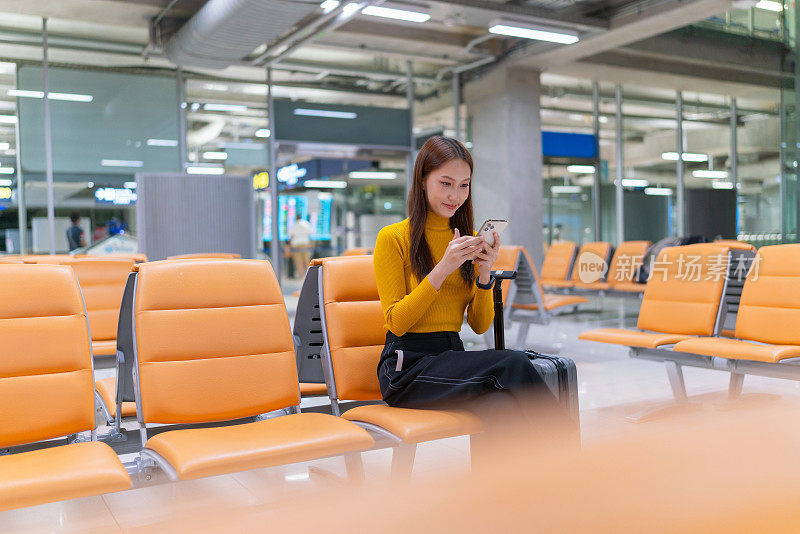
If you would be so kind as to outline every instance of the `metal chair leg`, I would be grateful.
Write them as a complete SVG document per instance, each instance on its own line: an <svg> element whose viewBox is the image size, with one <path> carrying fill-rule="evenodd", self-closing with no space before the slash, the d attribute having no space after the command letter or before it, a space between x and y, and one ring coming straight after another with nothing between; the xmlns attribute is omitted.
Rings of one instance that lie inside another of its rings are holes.
<svg viewBox="0 0 800 534"><path fill-rule="evenodd" d="M729 385L729 399L731 400L738 399L741 395L743 386L744 374L735 373L731 373Z"/></svg>
<svg viewBox="0 0 800 534"><path fill-rule="evenodd" d="M348 453L343 456L345 457L346 469L349 482L356 484L362 484L365 479L363 464L361 453Z"/></svg>
<svg viewBox="0 0 800 534"><path fill-rule="evenodd" d="M391 475L393 481L406 481L411 478L417 445L403 443L393 449Z"/></svg>

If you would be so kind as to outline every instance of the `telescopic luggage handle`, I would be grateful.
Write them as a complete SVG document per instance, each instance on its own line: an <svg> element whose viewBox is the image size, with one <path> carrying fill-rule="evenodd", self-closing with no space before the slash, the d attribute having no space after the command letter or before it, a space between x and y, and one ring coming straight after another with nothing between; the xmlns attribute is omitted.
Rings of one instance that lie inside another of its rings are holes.
<svg viewBox="0 0 800 534"><path fill-rule="evenodd" d="M494 337L496 350L501 350L505 349L504 332L503 301L502 300L502 281L515 279L517 274L514 270L499 270L491 272L493 284L494 320Z"/></svg>

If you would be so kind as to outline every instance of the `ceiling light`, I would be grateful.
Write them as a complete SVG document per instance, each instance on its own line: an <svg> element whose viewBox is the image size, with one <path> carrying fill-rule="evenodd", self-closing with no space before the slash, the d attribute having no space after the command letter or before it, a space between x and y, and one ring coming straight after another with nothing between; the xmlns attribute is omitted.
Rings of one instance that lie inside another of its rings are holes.
<svg viewBox="0 0 800 534"><path fill-rule="evenodd" d="M550 190L552 194L556 194L565 193L565 194L580 193L582 188L579 186L551 186Z"/></svg>
<svg viewBox="0 0 800 534"><path fill-rule="evenodd" d="M10 143L6 142L0 142L0 150L9 150L10 148Z"/></svg>
<svg viewBox="0 0 800 534"><path fill-rule="evenodd" d="M15 169L12 167L0 167L0 174L13 174L15 173Z"/></svg>
<svg viewBox="0 0 800 534"><path fill-rule="evenodd" d="M203 89L214 91L228 91L230 86L223 84L207 83L203 85Z"/></svg>
<svg viewBox="0 0 800 534"><path fill-rule="evenodd" d="M11 186L13 182L13 180L11 179L0 179L0 186L5 186L3 187Z"/></svg>
<svg viewBox="0 0 800 534"><path fill-rule="evenodd" d="M100 162L102 166L118 167L142 167L144 163L143 161L135 160L120 160L108 159L104 159Z"/></svg>
<svg viewBox="0 0 800 534"><path fill-rule="evenodd" d="M420 12L402 9L391 8L373 5L365 7L362 11L362 14L373 16L420 23L428 21L431 17L429 14Z"/></svg>
<svg viewBox="0 0 800 534"><path fill-rule="evenodd" d="M64 93L56 92L49 92L47 97L51 100L56 100L82 102L93 102L93 96L85 94ZM25 98L36 98L40 99L44 98L44 91L39 91L10 89L6 92L10 96Z"/></svg>
<svg viewBox="0 0 800 534"><path fill-rule="evenodd" d="M600 115L602 116L599 116L599 122L602 123L606 123L609 121L608 117L604 116Z"/></svg>
<svg viewBox="0 0 800 534"><path fill-rule="evenodd" d="M342 10L342 13L345 19L355 15L360 9L360 5L356 2L351 2L346 4Z"/></svg>
<svg viewBox="0 0 800 534"><path fill-rule="evenodd" d="M230 104L208 103L203 106L204 110L209 111L224 111L239 112L243 112L248 110L247 106L243 105Z"/></svg>
<svg viewBox="0 0 800 534"><path fill-rule="evenodd" d="M781 2L777 2L772 0L761 0L755 4L756 8L777 12L783 11L783 6Z"/></svg>
<svg viewBox="0 0 800 534"><path fill-rule="evenodd" d="M149 146L175 147L179 146L178 145L178 141L170 139L159 139L151 138L146 140L146 144Z"/></svg>
<svg viewBox="0 0 800 534"><path fill-rule="evenodd" d="M17 117L14 115L0 115L0 123L7 124L16 124L17 122Z"/></svg>
<svg viewBox="0 0 800 534"><path fill-rule="evenodd" d="M95 184L93 183L95 182L90 181L88 182L87 183L87 188L93 188Z"/></svg>
<svg viewBox="0 0 800 534"><path fill-rule="evenodd" d="M370 179L387 180L394 179L398 176L396 172L384 171L354 171L349 173L349 178L354 179Z"/></svg>
<svg viewBox="0 0 800 534"><path fill-rule="evenodd" d="M577 121L584 121L585 119L584 115L580 114L569 114L568 117L570 120Z"/></svg>
<svg viewBox="0 0 800 534"><path fill-rule="evenodd" d="M329 110L315 109L298 108L293 111L294 115L331 118L350 119L355 119L358 115L353 112L333 111Z"/></svg>
<svg viewBox="0 0 800 534"><path fill-rule="evenodd" d="M721 189L730 190L734 189L734 185L732 182L728 181L714 181L716 182L712 182L712 189Z"/></svg>
<svg viewBox="0 0 800 534"><path fill-rule="evenodd" d="M124 187L130 189L136 189L137 185L138 184L134 181L127 181L129 182L124 182Z"/></svg>
<svg viewBox="0 0 800 534"><path fill-rule="evenodd" d="M649 187L644 189L645 195L660 196L667 196L672 195L672 188L654 187Z"/></svg>
<svg viewBox="0 0 800 534"><path fill-rule="evenodd" d="M534 26L530 26L514 22L501 21L499 20L491 23L489 29L490 33L543 41L565 44L572 44L578 42L579 39L576 33L565 30L557 30Z"/></svg>
<svg viewBox="0 0 800 534"><path fill-rule="evenodd" d="M649 184L648 180L642 179L622 179L622 187L647 187Z"/></svg>
<svg viewBox="0 0 800 534"><path fill-rule="evenodd" d="M692 172L692 176L698 178L728 178L729 174L728 171L702 170L696 170Z"/></svg>
<svg viewBox="0 0 800 534"><path fill-rule="evenodd" d="M228 156L226 152L214 151L209 151L207 152L203 152L202 156L204 159L219 160L226 160Z"/></svg>
<svg viewBox="0 0 800 534"><path fill-rule="evenodd" d="M338 0L326 0L319 5L323 10L323 14L329 13L338 7L340 3Z"/></svg>
<svg viewBox="0 0 800 534"><path fill-rule="evenodd" d="M343 189L347 187L347 182L343 181L316 180L308 180L302 183L302 185L307 188L322 188Z"/></svg>
<svg viewBox="0 0 800 534"><path fill-rule="evenodd" d="M704 154L683 152L682 155L682 160L690 162L704 162L708 161L708 155ZM670 161L678 161L678 156L677 152L666 152L661 155L662 159Z"/></svg>
<svg viewBox="0 0 800 534"><path fill-rule="evenodd" d="M594 166L590 165L568 165L567 168L567 172L571 173L586 174L594 174L595 170Z"/></svg>
<svg viewBox="0 0 800 534"><path fill-rule="evenodd" d="M257 150L265 150L266 146L264 143L246 142L224 142L219 144L221 148L231 149Z"/></svg>
<svg viewBox="0 0 800 534"><path fill-rule="evenodd" d="M255 131L255 137L263 138L267 138L270 137L271 133L270 129L266 128L261 128Z"/></svg>
<svg viewBox="0 0 800 534"><path fill-rule="evenodd" d="M221 175L225 173L225 169L220 166L186 166L186 174L200 174Z"/></svg>

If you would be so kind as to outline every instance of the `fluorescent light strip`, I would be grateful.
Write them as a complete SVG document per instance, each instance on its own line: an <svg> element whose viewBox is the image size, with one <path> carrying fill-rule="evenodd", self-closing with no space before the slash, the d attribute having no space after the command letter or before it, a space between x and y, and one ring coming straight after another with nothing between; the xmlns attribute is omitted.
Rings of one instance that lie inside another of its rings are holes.
<svg viewBox="0 0 800 534"><path fill-rule="evenodd" d="M190 166L186 167L186 174L202 174L217 175L221 175L225 173L224 167L218 166L213 167L205 166Z"/></svg>
<svg viewBox="0 0 800 534"><path fill-rule="evenodd" d="M255 137L262 138L266 138L270 137L271 133L270 129L266 128L262 128L255 131Z"/></svg>
<svg viewBox="0 0 800 534"><path fill-rule="evenodd" d="M358 13L359 9L359 3L355 2L351 2L346 4L342 10L342 14L345 19L353 16Z"/></svg>
<svg viewBox="0 0 800 534"><path fill-rule="evenodd" d="M13 180L9 179L8 179L0 179L0 186L6 186L4 187L11 186L13 182Z"/></svg>
<svg viewBox="0 0 800 534"><path fill-rule="evenodd" d="M10 148L10 143L6 142L0 142L0 150L9 150Z"/></svg>
<svg viewBox="0 0 800 534"><path fill-rule="evenodd" d="M420 23L430 20L431 16L426 13L412 11L400 9L389 8L380 6L371 5L366 7L362 10L362 14L367 15L406 21Z"/></svg>
<svg viewBox="0 0 800 534"><path fill-rule="evenodd" d="M690 162L708 162L708 155L704 154L683 152L682 155L682 160ZM666 152L661 155L662 159L670 161L678 161L678 156L677 152Z"/></svg>
<svg viewBox="0 0 800 534"><path fill-rule="evenodd" d="M340 3L338 0L326 0L319 5L323 10L323 14L329 13L338 7Z"/></svg>
<svg viewBox="0 0 800 534"><path fill-rule="evenodd" d="M228 156L226 152L209 151L203 153L202 156L204 159L221 160L226 160Z"/></svg>
<svg viewBox="0 0 800 534"><path fill-rule="evenodd" d="M489 32L495 34L544 41L565 44L572 44L578 42L579 38L573 34L563 33L541 29L528 28L524 27L501 23L494 23L489 27Z"/></svg>
<svg viewBox="0 0 800 534"><path fill-rule="evenodd" d="M298 108L293 111L294 115L321 117L329 118L352 119L357 118L357 114L353 112L348 112L316 109Z"/></svg>
<svg viewBox="0 0 800 534"><path fill-rule="evenodd" d="M389 180L394 179L398 176L396 172L384 171L354 171L349 173L349 178L354 179L368 179Z"/></svg>
<svg viewBox="0 0 800 534"><path fill-rule="evenodd" d="M570 193L580 193L582 190L580 186L552 186L550 189L551 193L556 194L565 193L569 194Z"/></svg>
<svg viewBox="0 0 800 534"><path fill-rule="evenodd" d="M730 190L734 189L734 185L732 182L728 181L715 181L717 182L712 182L712 189L729 190Z"/></svg>
<svg viewBox="0 0 800 534"><path fill-rule="evenodd" d="M15 173L15 169L12 167L0 167L0 174L13 174Z"/></svg>
<svg viewBox="0 0 800 534"><path fill-rule="evenodd" d="M135 181L130 181L128 182L124 182L124 187L128 189L136 189L137 185Z"/></svg>
<svg viewBox="0 0 800 534"><path fill-rule="evenodd" d="M228 104L208 103L203 106L204 110L209 111L240 111L240 112L248 110L247 106L242 105Z"/></svg>
<svg viewBox="0 0 800 534"><path fill-rule="evenodd" d="M308 180L300 184L307 188L324 188L339 189L343 189L347 187L347 182L343 181L314 180Z"/></svg>
<svg viewBox="0 0 800 534"><path fill-rule="evenodd" d="M120 160L108 159L104 159L100 162L102 166L117 167L143 167L144 162L137 160Z"/></svg>
<svg viewBox="0 0 800 534"><path fill-rule="evenodd" d="M658 196L667 196L672 195L672 188L653 187L649 187L644 189L644 193L647 195Z"/></svg>
<svg viewBox="0 0 800 534"><path fill-rule="evenodd" d="M178 141L171 139L159 139L151 138L146 140L146 144L149 146L174 147L178 147Z"/></svg>
<svg viewBox="0 0 800 534"><path fill-rule="evenodd" d="M264 143L242 142L223 142L225 143L220 143L220 147L228 149L258 150L263 150L267 147Z"/></svg>
<svg viewBox="0 0 800 534"><path fill-rule="evenodd" d="M588 165L568 165L567 168L567 172L573 173L586 174L594 174L595 170L594 166Z"/></svg>
<svg viewBox="0 0 800 534"><path fill-rule="evenodd" d="M715 179L728 178L728 171L702 170L696 170L692 172L692 176L698 178L717 178Z"/></svg>
<svg viewBox="0 0 800 534"><path fill-rule="evenodd" d="M0 123L5 124L16 124L17 122L17 117L14 115L0 115Z"/></svg>
<svg viewBox="0 0 800 534"><path fill-rule="evenodd" d="M49 92L47 97L51 100L56 100L82 102L93 102L93 96L85 94L64 93L56 92ZM44 91L21 90L17 89L9 89L6 93L10 96L25 98L33 98L44 99Z"/></svg>
<svg viewBox="0 0 800 534"><path fill-rule="evenodd" d="M762 0L755 4L756 8L777 12L783 11L783 3L770 0Z"/></svg>
<svg viewBox="0 0 800 534"><path fill-rule="evenodd" d="M622 187L647 187L649 184L648 180L642 179L622 179Z"/></svg>

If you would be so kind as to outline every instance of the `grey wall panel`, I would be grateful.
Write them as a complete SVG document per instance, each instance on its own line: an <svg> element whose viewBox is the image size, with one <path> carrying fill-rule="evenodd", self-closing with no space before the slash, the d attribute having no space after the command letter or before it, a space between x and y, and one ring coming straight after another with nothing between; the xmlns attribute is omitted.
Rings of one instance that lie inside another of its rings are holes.
<svg viewBox="0 0 800 534"><path fill-rule="evenodd" d="M158 260L177 254L209 252L229 252L241 254L243 258L254 258L256 253L256 210L251 178L247 176L219 176L144 173L136 175L137 191L136 220L140 252L146 253L150 260Z"/></svg>

